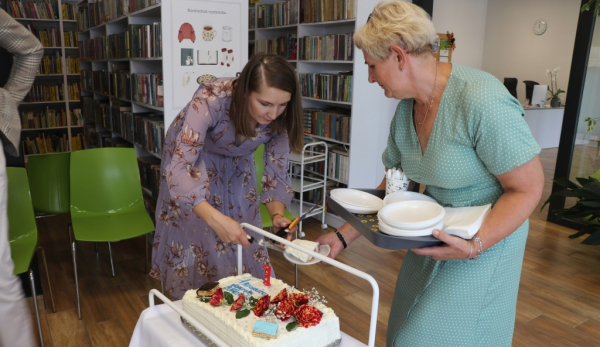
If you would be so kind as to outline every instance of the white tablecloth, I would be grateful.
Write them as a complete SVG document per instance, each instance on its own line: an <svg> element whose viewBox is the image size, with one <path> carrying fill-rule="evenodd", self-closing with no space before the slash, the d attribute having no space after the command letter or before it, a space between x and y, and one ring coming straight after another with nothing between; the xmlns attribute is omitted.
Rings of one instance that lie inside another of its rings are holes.
<svg viewBox="0 0 600 347"><path fill-rule="evenodd" d="M207 346L202 341L182 324L179 314L167 305L161 304L145 309L141 314L134 331L130 343L129 347L158 347L171 346L175 347L200 346ZM364 347L366 345L346 334L342 332L341 335L342 339L340 347ZM175 301L174 304L181 307L181 301Z"/></svg>

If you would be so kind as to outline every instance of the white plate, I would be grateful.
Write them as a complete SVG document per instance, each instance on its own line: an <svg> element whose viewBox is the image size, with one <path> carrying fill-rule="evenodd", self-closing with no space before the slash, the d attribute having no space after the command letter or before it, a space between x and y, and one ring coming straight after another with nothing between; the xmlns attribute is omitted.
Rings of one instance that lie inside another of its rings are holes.
<svg viewBox="0 0 600 347"><path fill-rule="evenodd" d="M411 200L417 200L428 201L438 203L434 199L424 194L408 191L397 191L387 195L383 200L383 205L385 206L390 204L396 202Z"/></svg>
<svg viewBox="0 0 600 347"><path fill-rule="evenodd" d="M349 205L337 200L332 198L335 201L348 211L352 213L361 214L371 214L376 213L380 210L379 209L366 207L368 208L353 206L355 205Z"/></svg>
<svg viewBox="0 0 600 347"><path fill-rule="evenodd" d="M437 223L442 220L445 214L444 208L438 204L434 202L418 200L409 200L394 203L384 206L379 212L379 220L390 226L397 228L410 230L427 228Z"/></svg>
<svg viewBox="0 0 600 347"><path fill-rule="evenodd" d="M320 260L313 257L312 258L312 259L307 262L305 262L301 260L296 257L285 252L283 252L284 257L289 261L296 264L301 265L311 265L320 262ZM329 245L319 245L319 250L317 253L322 255L324 256L328 256L331 250Z"/></svg>
<svg viewBox="0 0 600 347"><path fill-rule="evenodd" d="M337 202L341 202L349 205L361 208L381 209L383 206L383 200L377 196L361 191L353 189L347 188L339 188L331 191L331 197L335 199Z"/></svg>
<svg viewBox="0 0 600 347"><path fill-rule="evenodd" d="M442 230L443 226L444 226L443 221L441 221L435 225L427 228L421 229L409 230L405 230L393 227L386 224L380 220L379 223L379 230L384 233L390 235L394 236L411 237L424 236L428 236L432 235L432 231L435 229Z"/></svg>

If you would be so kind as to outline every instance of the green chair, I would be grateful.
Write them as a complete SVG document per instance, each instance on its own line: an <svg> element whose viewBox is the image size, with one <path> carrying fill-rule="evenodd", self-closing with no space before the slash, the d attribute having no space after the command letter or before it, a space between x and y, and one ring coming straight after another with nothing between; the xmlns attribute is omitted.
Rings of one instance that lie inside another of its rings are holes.
<svg viewBox="0 0 600 347"><path fill-rule="evenodd" d="M51 287L45 254L43 249L38 243L38 238L36 222L31 199L27 174L24 168L7 167L6 169L8 180L8 195L7 214L9 222L9 242L11 251L11 255L14 265L14 274L17 275L29 271L29 276L38 329L41 345L43 346L43 341L37 301L37 297L35 289L35 281L33 272L29 267L36 251L40 250L47 277L53 312L56 312L55 304Z"/></svg>
<svg viewBox="0 0 600 347"><path fill-rule="evenodd" d="M31 197L34 211L39 214L55 215L56 214L66 214L70 213L70 206L69 199L70 192L69 188L70 152L31 156L28 159L28 172L29 184L31 191Z"/></svg>
<svg viewBox="0 0 600 347"><path fill-rule="evenodd" d="M143 198L136 155L134 148L127 148L109 147L72 152L70 164L70 206L72 225L71 243L75 278L78 314L81 320L81 312L76 259L76 241L99 242L108 242L111 267L113 277L114 271L110 242L118 241L146 235L146 242L145 272L147 272L148 250L148 235L155 229L152 221L145 208Z"/></svg>
<svg viewBox="0 0 600 347"><path fill-rule="evenodd" d="M262 190L262 186L261 182L264 171L264 144L260 144L254 153L254 158L256 169L257 191L257 195L260 197ZM259 202L259 205L261 216L263 230L265 228L271 228L273 225L270 215L265 205ZM285 218L292 220L295 218L286 208L284 214Z"/></svg>

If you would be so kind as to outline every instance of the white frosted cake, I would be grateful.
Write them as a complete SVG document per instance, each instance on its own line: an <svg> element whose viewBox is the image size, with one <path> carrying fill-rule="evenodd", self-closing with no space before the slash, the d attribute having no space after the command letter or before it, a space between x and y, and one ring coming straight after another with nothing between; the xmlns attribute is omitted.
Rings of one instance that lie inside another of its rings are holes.
<svg viewBox="0 0 600 347"><path fill-rule="evenodd" d="M339 319L335 314L332 309L326 306L319 300L293 289L278 279L270 279L270 286L265 286L262 280L252 277L249 273L239 276L228 277L219 281L220 289L210 298L200 299L194 290L187 291L182 300L183 310L189 314L231 346L307 346L316 347L337 345L341 339L340 334ZM263 328L264 325L269 325L277 332L269 339L255 336L270 336L257 332L258 327ZM224 293L224 298L220 301L219 293ZM289 331L290 325L297 325ZM242 305L243 298L246 302ZM320 320L314 318L320 316Z"/></svg>
<svg viewBox="0 0 600 347"><path fill-rule="evenodd" d="M307 262L313 258L312 256L308 254L294 248L288 246L285 248L285 252L295 257L304 262ZM298 239L294 239L292 242L297 245L304 248L309 249L307 250L318 252L318 248L319 244L316 242L306 240Z"/></svg>

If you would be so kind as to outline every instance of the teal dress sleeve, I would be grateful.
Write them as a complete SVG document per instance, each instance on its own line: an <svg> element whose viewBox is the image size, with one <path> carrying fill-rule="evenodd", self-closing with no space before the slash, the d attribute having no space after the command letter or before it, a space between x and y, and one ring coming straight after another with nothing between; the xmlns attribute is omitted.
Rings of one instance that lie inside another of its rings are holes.
<svg viewBox="0 0 600 347"><path fill-rule="evenodd" d="M479 82L477 88L472 88L467 92L472 94L468 99L473 100L470 119L471 123L469 127L477 155L491 174L499 175L510 171L528 162L534 157L540 153L541 149L532 135L528 126L523 117L524 111L519 102L504 90L497 90L501 84L488 80ZM478 86L483 83L488 86Z"/></svg>

